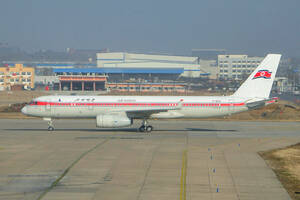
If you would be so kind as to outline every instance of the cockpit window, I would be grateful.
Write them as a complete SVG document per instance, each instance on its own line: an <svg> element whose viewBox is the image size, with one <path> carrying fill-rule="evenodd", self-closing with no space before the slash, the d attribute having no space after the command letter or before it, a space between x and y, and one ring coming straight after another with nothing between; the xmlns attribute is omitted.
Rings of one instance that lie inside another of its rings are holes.
<svg viewBox="0 0 300 200"><path fill-rule="evenodd" d="M28 104L31 105L37 105L37 101L32 101Z"/></svg>

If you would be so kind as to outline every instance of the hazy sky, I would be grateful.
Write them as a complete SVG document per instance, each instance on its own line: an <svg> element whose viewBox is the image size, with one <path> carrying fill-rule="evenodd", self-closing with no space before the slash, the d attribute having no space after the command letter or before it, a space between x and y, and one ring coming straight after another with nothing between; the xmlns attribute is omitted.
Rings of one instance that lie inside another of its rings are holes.
<svg viewBox="0 0 300 200"><path fill-rule="evenodd" d="M192 0L85 0L0 0L0 42L7 42L12 45L20 47L25 50L35 50L44 49L63 50L68 47L84 49L97 49L108 48L112 51L121 50L140 52L160 52L178 54L191 54L191 48L224 48L237 53L264 54L271 52L289 55L300 55L300 0Z"/></svg>

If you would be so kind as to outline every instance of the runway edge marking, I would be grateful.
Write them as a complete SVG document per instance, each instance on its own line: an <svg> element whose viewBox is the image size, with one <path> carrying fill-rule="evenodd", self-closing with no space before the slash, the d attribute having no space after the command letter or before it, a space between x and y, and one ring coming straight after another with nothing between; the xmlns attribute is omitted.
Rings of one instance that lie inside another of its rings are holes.
<svg viewBox="0 0 300 200"><path fill-rule="evenodd" d="M37 199L37 200L41 200L45 195L55 187L57 186L57 185L60 181L80 160L89 153L93 151L99 147L100 146L107 142L110 139L107 139L99 143L93 147L83 153L73 162L72 162L70 166L66 168L62 174L49 186L51 187L49 187L41 193Z"/></svg>

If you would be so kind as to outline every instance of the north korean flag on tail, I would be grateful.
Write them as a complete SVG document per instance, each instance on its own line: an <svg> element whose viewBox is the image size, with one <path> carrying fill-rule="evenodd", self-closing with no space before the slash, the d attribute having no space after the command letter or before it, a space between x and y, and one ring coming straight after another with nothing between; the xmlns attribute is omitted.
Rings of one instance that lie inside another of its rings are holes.
<svg viewBox="0 0 300 200"><path fill-rule="evenodd" d="M260 70L254 75L253 79L262 78L266 79L270 79L271 77L272 72L268 70Z"/></svg>

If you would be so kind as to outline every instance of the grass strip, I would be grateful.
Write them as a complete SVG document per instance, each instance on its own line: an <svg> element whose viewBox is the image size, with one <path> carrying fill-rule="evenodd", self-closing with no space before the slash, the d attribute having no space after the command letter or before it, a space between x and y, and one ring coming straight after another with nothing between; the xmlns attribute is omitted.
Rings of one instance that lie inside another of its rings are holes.
<svg viewBox="0 0 300 200"><path fill-rule="evenodd" d="M294 145L283 148L271 150L269 151L259 152L259 154L266 162L269 167L273 170L277 177L289 194L292 199L295 200L300 200L300 180L293 174L291 172L286 166L290 165L292 161L294 166L300 166L300 162L299 155L292 156L290 155L283 157L276 156L276 153L283 150L292 149L296 149L300 151L300 143Z"/></svg>

